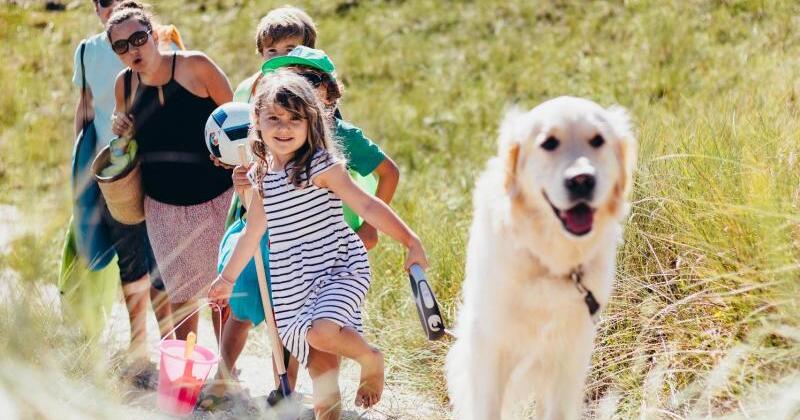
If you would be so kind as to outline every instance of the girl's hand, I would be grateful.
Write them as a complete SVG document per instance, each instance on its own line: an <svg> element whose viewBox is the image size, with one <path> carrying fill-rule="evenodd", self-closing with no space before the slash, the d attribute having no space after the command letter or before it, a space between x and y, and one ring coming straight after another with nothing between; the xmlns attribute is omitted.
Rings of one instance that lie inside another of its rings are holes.
<svg viewBox="0 0 800 420"><path fill-rule="evenodd" d="M208 300L222 307L227 306L229 298L232 292L233 286L233 282L226 279L220 274L212 283L208 295Z"/></svg>
<svg viewBox="0 0 800 420"><path fill-rule="evenodd" d="M232 176L233 185L236 192L240 199L243 203L247 203L245 196L246 191L252 187L251 183L247 176L247 174L252 164L247 164L246 166L242 165L236 166L233 171Z"/></svg>
<svg viewBox="0 0 800 420"><path fill-rule="evenodd" d="M112 132L118 136L123 137L133 137L133 122L132 117L124 113L120 112L115 112L112 117Z"/></svg>
<svg viewBox="0 0 800 420"><path fill-rule="evenodd" d="M234 166L230 165L224 163L211 153L209 156L214 165L218 167L221 167L227 170L230 170L234 168Z"/></svg>
<svg viewBox="0 0 800 420"><path fill-rule="evenodd" d="M422 244L418 238L414 238L408 247L408 252L404 266L405 270L409 271L411 266L415 264L420 265L423 270L427 270L429 266L425 252L422 246Z"/></svg>

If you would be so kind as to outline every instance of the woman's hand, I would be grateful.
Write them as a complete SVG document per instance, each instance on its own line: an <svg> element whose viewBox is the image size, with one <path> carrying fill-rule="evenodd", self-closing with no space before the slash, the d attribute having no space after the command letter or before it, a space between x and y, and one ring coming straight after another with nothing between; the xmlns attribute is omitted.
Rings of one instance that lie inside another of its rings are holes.
<svg viewBox="0 0 800 420"><path fill-rule="evenodd" d="M212 154L209 155L211 161L212 161L215 166L225 168L223 169L229 170L234 169L234 166L223 163L222 161Z"/></svg>
<svg viewBox="0 0 800 420"><path fill-rule="evenodd" d="M220 274L212 283L208 295L208 300L222 307L227 306L228 300L231 295L234 283L226 279Z"/></svg>
<svg viewBox="0 0 800 420"><path fill-rule="evenodd" d="M408 252L404 266L405 270L409 272L411 265L418 264L423 270L427 270L429 266L426 255L421 242L418 238L414 237L408 247Z"/></svg>
<svg viewBox="0 0 800 420"><path fill-rule="evenodd" d="M124 113L120 112L115 112L112 117L112 132L118 136L122 137L126 137L130 138L133 137L133 122L132 117Z"/></svg>

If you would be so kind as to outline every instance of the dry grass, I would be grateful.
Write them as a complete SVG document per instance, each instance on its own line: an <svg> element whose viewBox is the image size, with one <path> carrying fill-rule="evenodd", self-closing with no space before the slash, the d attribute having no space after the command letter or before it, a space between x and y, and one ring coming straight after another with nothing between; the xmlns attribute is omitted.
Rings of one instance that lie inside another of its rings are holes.
<svg viewBox="0 0 800 420"><path fill-rule="evenodd" d="M800 5L787 0L645 1L581 2L564 0L503 2L373 1L300 2L319 23L321 46L331 54L346 85L343 113L377 141L402 165L403 177L395 208L422 236L434 265L429 273L448 320L456 318L473 179L494 149L495 130L505 108L513 103L529 107L558 94L584 95L604 104L620 103L634 114L641 150L631 217L619 258L618 288L602 323L586 397L597 417L650 417L679 418L713 416L788 418L800 415L798 331L800 324L798 267L800 186L799 132ZM29 8L8 4L0 5L0 51L6 63L0 70L0 100L0 202L18 205L32 216L44 215L38 233L15 245L16 267L42 266L23 275L28 280L51 281L69 196L65 183L70 144L70 120L76 92L70 87L71 55L80 38L99 29L86 1L65 12L47 13L36 1ZM391 381L420 389L444 402L443 357L448 344L424 342L401 269L402 249L384 239L372 258L375 278L366 309L369 337L387 352ZM257 18L279 3L223 0L188 2L171 0L156 4L163 21L178 25L190 47L204 50L222 66L235 84L258 66L250 38ZM39 347L32 336L20 348L6 347L0 353L10 360ZM23 357L21 363L35 371L44 365ZM6 337L18 325L5 322L1 334Z"/></svg>

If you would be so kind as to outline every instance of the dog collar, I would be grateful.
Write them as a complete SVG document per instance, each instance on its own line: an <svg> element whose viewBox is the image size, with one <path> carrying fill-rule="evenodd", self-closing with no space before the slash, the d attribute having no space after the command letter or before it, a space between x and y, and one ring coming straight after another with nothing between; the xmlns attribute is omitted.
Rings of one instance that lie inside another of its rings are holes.
<svg viewBox="0 0 800 420"><path fill-rule="evenodd" d="M583 270L581 264L572 270L569 276L573 282L578 291L582 294L590 315L593 318L600 308L600 304L595 298L592 293L582 282Z"/></svg>

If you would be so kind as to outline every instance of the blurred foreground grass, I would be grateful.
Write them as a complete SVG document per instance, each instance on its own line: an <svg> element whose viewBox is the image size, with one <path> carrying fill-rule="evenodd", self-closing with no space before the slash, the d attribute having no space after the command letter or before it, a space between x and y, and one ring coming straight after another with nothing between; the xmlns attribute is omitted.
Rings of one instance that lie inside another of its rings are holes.
<svg viewBox="0 0 800 420"><path fill-rule="evenodd" d="M631 110L640 142L640 158L630 220L619 256L617 291L601 325L586 397L597 416L690 417L716 416L788 418L800 416L800 349L800 277L798 273L800 183L798 97L800 93L800 4L783 0L647 1L368 1L299 2L319 23L319 45L331 55L347 88L342 107L344 115L382 145L402 167L401 186L393 206L422 237L432 262L430 275L448 320L456 318L474 178L495 148L495 130L507 105L531 106L559 94L586 96L604 105L621 104ZM71 84L72 54L80 39L101 29L87 1L71 2L64 12L45 12L41 2L0 2L0 50L5 64L0 69L0 203L19 206L36 229L18 241L2 263L15 269L26 282L54 282L62 231L69 211L68 169L72 114L77 93ZM427 343L421 334L405 276L401 272L402 250L386 237L372 255L374 280L366 306L368 336L388 354L389 379L444 401L443 358L448 343ZM190 2L167 0L155 4L162 22L177 24L190 48L201 49L218 62L235 85L258 67L252 36L257 19L280 2L209 0ZM45 347L81 346L67 323L53 319L28 321L2 316L0 336L13 336L20 328L31 331L0 351L3 358L34 375L58 371L81 383L96 383L61 361L49 364L30 356ZM2 386L12 390L18 376L4 366ZM106 417L84 400L70 403L95 417ZM54 342L41 347L42 335Z"/></svg>

